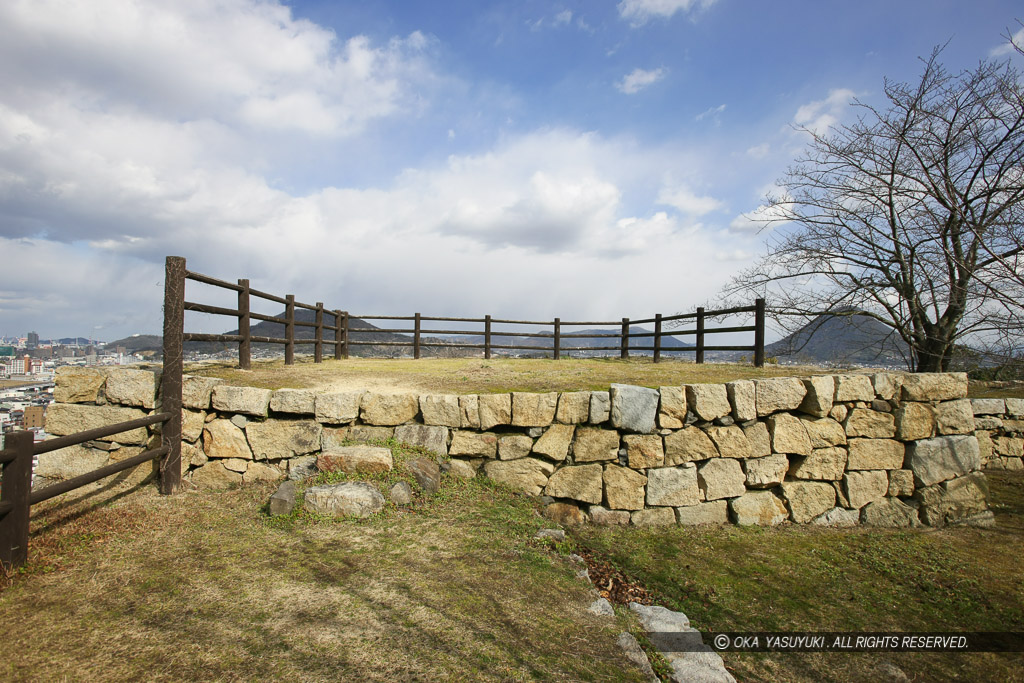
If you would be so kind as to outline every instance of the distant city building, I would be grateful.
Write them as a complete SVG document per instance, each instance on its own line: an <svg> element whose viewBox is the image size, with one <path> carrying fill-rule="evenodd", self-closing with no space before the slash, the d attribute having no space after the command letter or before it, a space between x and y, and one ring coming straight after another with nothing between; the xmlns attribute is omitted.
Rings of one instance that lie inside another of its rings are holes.
<svg viewBox="0 0 1024 683"><path fill-rule="evenodd" d="M39 334L33 331L28 333L26 340L26 344L27 348L36 348L39 344Z"/></svg>

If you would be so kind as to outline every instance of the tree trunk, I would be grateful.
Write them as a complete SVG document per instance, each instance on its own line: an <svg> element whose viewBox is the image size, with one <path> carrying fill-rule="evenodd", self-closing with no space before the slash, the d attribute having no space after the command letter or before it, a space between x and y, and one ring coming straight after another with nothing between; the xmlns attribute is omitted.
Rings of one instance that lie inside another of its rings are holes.
<svg viewBox="0 0 1024 683"><path fill-rule="evenodd" d="M927 338L916 346L917 360L915 372L944 372L948 367L950 346L947 339L937 330L933 328L928 330Z"/></svg>

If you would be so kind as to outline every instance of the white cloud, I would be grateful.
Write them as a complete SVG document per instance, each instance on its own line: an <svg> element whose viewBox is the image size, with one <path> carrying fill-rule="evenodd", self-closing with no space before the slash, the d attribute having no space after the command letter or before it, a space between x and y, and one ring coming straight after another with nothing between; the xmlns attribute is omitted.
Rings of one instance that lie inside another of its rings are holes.
<svg viewBox="0 0 1024 683"><path fill-rule="evenodd" d="M30 326L46 336L65 336L101 325L108 335L159 331L163 256L183 255L192 269L230 280L245 276L263 290L362 312L498 313L515 315L632 315L674 311L712 295L726 276L715 262L716 238L695 220L724 206L682 185L664 188L658 200L677 214L642 198L665 177L708 166L688 150L570 129L541 129L516 133L440 161L417 161L413 168L373 180L336 178L318 166L325 158L340 157L332 168L356 169L365 161L350 150L381 121L416 116L418 75L443 81L430 64L428 40L417 34L378 44L362 37L341 38L271 2L120 3L98 1L69 5L65 17L51 1L0 3L0 216L0 317L8 325ZM599 298L589 293L612 267L631 274ZM309 179L293 180L281 165L309 163ZM435 134L458 131L460 141L472 134L446 122ZM215 317L201 332L231 328ZM681 257L692 263L684 275L677 267Z"/></svg>
<svg viewBox="0 0 1024 683"><path fill-rule="evenodd" d="M747 155L755 159L763 159L770 153L771 147L769 143L762 143L762 144L750 147L746 151Z"/></svg>
<svg viewBox="0 0 1024 683"><path fill-rule="evenodd" d="M726 207L721 201L709 196L698 196L685 186L679 186L674 188L663 188L657 197L657 203L674 207L683 214L693 217L700 217L712 212L722 210Z"/></svg>
<svg viewBox="0 0 1024 683"><path fill-rule="evenodd" d="M573 12L567 9L558 12L551 18L544 17L528 23L532 31L539 31L546 28L558 28L570 25L573 19ZM582 29L584 25L581 18L578 23Z"/></svg>
<svg viewBox="0 0 1024 683"><path fill-rule="evenodd" d="M617 5L620 17L628 21L634 26L640 26L653 19L667 19L679 12L688 13L694 10L702 10L710 7L718 0L623 0Z"/></svg>
<svg viewBox="0 0 1024 683"><path fill-rule="evenodd" d="M632 71L616 84L616 88L621 92L625 94L634 94L647 87L663 79L667 73L666 68L659 68L652 70L646 70L638 68Z"/></svg>
<svg viewBox="0 0 1024 683"><path fill-rule="evenodd" d="M793 124L799 127L807 129L819 135L827 132L829 128L837 124L849 107L850 102L857 96L851 89L832 89L825 99L807 103L798 108L793 120Z"/></svg>
<svg viewBox="0 0 1024 683"><path fill-rule="evenodd" d="M1000 57L1015 53L1016 51L1015 45L1024 47L1024 26L1011 36L1011 40L1006 41L991 49L989 53L989 57Z"/></svg>
<svg viewBox="0 0 1024 683"><path fill-rule="evenodd" d="M295 129L318 135L353 135L371 121L394 114L410 100L416 82L431 79L423 54L430 41L419 32L377 46L361 35L343 42L331 31L291 16L290 9L275 2L185 0L173 3L91 0L87 3L69 3L53 0L0 2L0 58L6 65L2 82L46 83L97 108L124 106L175 120L216 120L230 124L242 123L260 129ZM37 99L33 87L13 96L26 100Z"/></svg>
<svg viewBox="0 0 1024 683"><path fill-rule="evenodd" d="M789 207L793 206L789 204L778 206L763 204L752 211L735 217L730 223L729 229L738 233L750 233L773 229L786 222L789 215Z"/></svg>
<svg viewBox="0 0 1024 683"><path fill-rule="evenodd" d="M717 123L718 119L718 115L725 111L726 107L724 103L716 107L712 107L699 114L695 118L696 121L700 121L708 117L713 117Z"/></svg>

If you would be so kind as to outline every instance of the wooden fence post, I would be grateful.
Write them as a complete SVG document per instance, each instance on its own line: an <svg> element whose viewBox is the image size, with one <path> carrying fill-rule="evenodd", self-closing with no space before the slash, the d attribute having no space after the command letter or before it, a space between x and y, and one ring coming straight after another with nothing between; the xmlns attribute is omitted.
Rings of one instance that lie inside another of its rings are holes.
<svg viewBox="0 0 1024 683"><path fill-rule="evenodd" d="M343 358L347 360L350 354L349 337L349 333L350 317L348 312L344 311L342 314L342 340Z"/></svg>
<svg viewBox="0 0 1024 683"><path fill-rule="evenodd" d="M238 284L240 288L238 295L238 327L241 338L239 342L239 368L245 370L251 370L250 293L249 279L239 279Z"/></svg>
<svg viewBox="0 0 1024 683"><path fill-rule="evenodd" d="M620 333L621 340L620 359L628 359L629 355L629 318L624 317L622 320L621 335Z"/></svg>
<svg viewBox="0 0 1024 683"><path fill-rule="evenodd" d="M34 439L33 431L10 432L6 435L5 450L14 450L14 459L2 465L2 488L0 488L0 563L5 571L12 571L24 565L27 560L29 534L30 494ZM9 504L10 508L3 512Z"/></svg>
<svg viewBox="0 0 1024 683"><path fill-rule="evenodd" d="M662 314L658 313L655 317L655 328L654 343L653 360L655 363L660 362L661 348L662 322Z"/></svg>
<svg viewBox="0 0 1024 683"><path fill-rule="evenodd" d="M421 314L418 312L414 314L414 359L420 359L420 342L421 320Z"/></svg>
<svg viewBox="0 0 1024 683"><path fill-rule="evenodd" d="M556 317L553 324L553 333L554 337L553 342L553 358L558 361L560 357L560 318Z"/></svg>
<svg viewBox="0 0 1024 683"><path fill-rule="evenodd" d="M322 302L317 302L315 314L315 336L314 359L314 363L322 363L323 357L322 349L323 343L323 318L324 306Z"/></svg>
<svg viewBox="0 0 1024 683"><path fill-rule="evenodd" d="M696 364L704 364L704 348L705 344L704 325L704 317L705 307L697 307L696 330Z"/></svg>
<svg viewBox="0 0 1024 683"><path fill-rule="evenodd" d="M766 312L765 307L765 299L757 298L755 304L755 338L754 363L755 367L763 367L765 362L765 316Z"/></svg>
<svg viewBox="0 0 1024 683"><path fill-rule="evenodd" d="M334 331L335 335L335 360L341 360L343 356L342 327L342 314L340 310L335 309L333 313L335 321Z"/></svg>
<svg viewBox="0 0 1024 683"><path fill-rule="evenodd" d="M166 258L163 339L163 364L160 389L160 406L158 410L170 413L170 417L161 427L161 445L168 447L168 452L159 462L160 482L160 493L171 494L179 490L181 479L181 464L183 357L184 299L186 267L185 258L170 256Z"/></svg>
<svg viewBox="0 0 1024 683"><path fill-rule="evenodd" d="M295 315L294 295L290 294L286 296L286 322L285 337L286 341L285 346L285 365L290 365L294 364Z"/></svg>
<svg viewBox="0 0 1024 683"><path fill-rule="evenodd" d="M484 359L491 359L491 315L485 315L484 344Z"/></svg>

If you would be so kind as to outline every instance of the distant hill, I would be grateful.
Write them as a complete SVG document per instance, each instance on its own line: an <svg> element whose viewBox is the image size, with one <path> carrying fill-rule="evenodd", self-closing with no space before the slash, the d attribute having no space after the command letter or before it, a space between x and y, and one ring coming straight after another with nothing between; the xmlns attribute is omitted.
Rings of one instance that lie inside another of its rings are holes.
<svg viewBox="0 0 1024 683"><path fill-rule="evenodd" d="M819 364L826 363L877 365L904 365L909 355L909 347L891 328L866 315L855 314L840 316L819 316L797 331L765 347L766 356L787 360Z"/></svg>
<svg viewBox="0 0 1024 683"><path fill-rule="evenodd" d="M358 318L349 318L350 337L352 341L393 342L409 342L411 335L404 335L396 333L375 332L379 327ZM250 335L255 336L262 336L274 338L284 338L286 325L283 321L286 315L283 311L274 317L282 320L282 322L261 321L250 326ZM315 326L295 325L295 338L303 340L315 340L316 333ZM314 323L316 315L314 310L295 308L295 322ZM325 327L323 334L324 341L334 343L334 330L326 328L335 324L334 317L325 312L323 319ZM401 328L412 323L405 321L395 321L394 327ZM255 344L253 346L283 348L279 345ZM237 328L224 334L238 334ZM304 345L307 350L313 347Z"/></svg>
<svg viewBox="0 0 1024 683"><path fill-rule="evenodd" d="M115 341L109 342L104 345L104 350L113 351L118 347L124 347L128 352L133 353L144 351L162 351L162 337L158 335L146 335L138 334Z"/></svg>
<svg viewBox="0 0 1024 683"><path fill-rule="evenodd" d="M410 335L372 332L379 327L357 318L350 318L349 325L352 341L364 341L381 342L410 341ZM121 346L134 353L151 351L162 353L162 335L134 335L123 339L107 343L104 349L112 351ZM284 311L274 317L281 319L281 323L265 321L254 322L250 327L250 335L284 339L285 334ZM237 349L237 342L201 342L191 341L184 344L185 350L203 353L214 353L225 350ZM315 340L315 328L297 324L294 337L298 340ZM315 322L315 311L296 308L295 315L296 322ZM276 344L254 343L253 349L275 349L283 352L283 346ZM364 355L366 351L378 350L382 347L352 347L352 355ZM325 344L334 342L334 330L325 328L323 336ZM312 345L299 345L298 352L312 352ZM325 325L334 325L333 316L324 315ZM238 334L238 328L223 332L229 335ZM354 330L367 330L367 332L351 332Z"/></svg>

